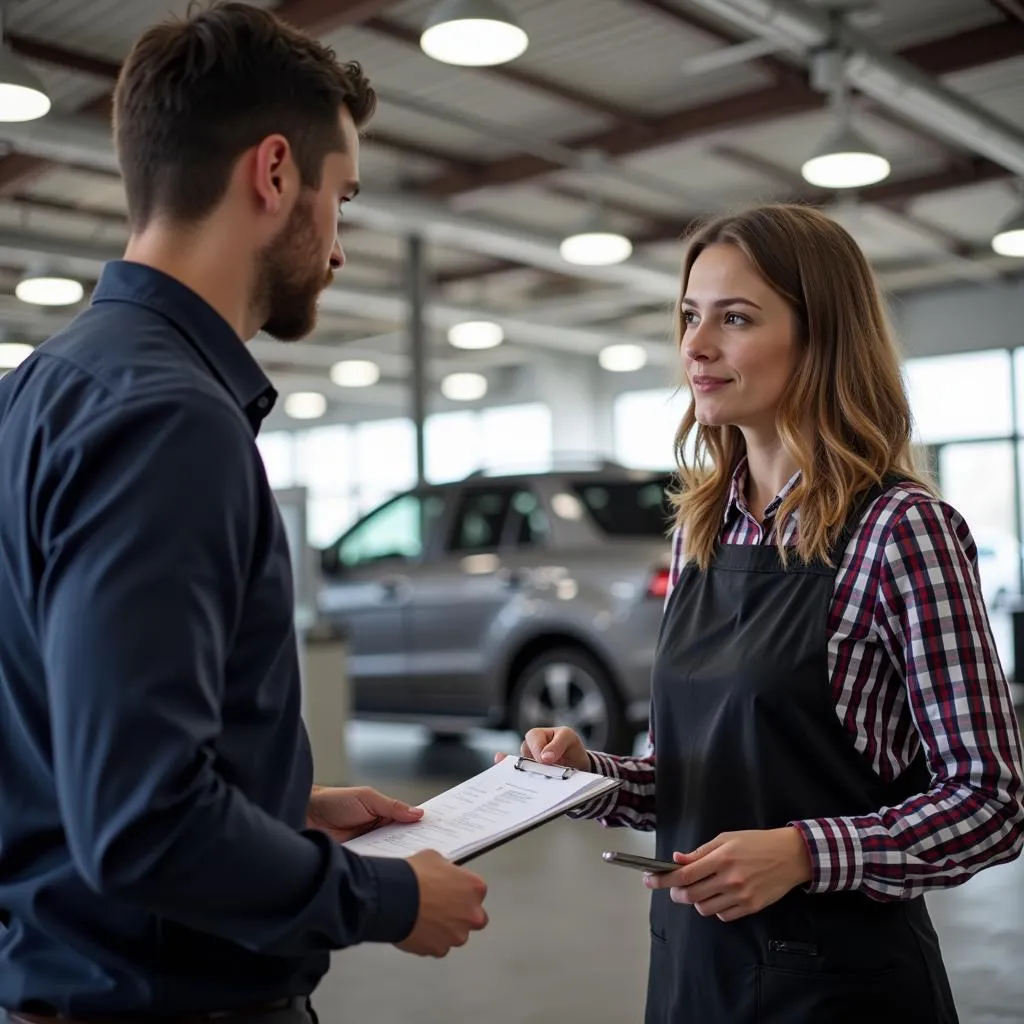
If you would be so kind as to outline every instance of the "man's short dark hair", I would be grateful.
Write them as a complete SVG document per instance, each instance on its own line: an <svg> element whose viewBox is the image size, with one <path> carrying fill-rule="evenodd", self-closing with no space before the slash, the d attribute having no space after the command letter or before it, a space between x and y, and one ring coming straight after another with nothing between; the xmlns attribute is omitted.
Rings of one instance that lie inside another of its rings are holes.
<svg viewBox="0 0 1024 1024"><path fill-rule="evenodd" d="M333 51L264 10L239 2L223 2L149 29L137 42L121 70L114 97L114 134L126 192L130 226L142 230L156 215L191 224L208 214L224 196L232 169L240 155L270 134L279 133L289 140L304 186L319 187L324 157L345 147L338 120L342 104L348 108L358 129L374 114L377 97L357 62L339 64Z"/></svg>

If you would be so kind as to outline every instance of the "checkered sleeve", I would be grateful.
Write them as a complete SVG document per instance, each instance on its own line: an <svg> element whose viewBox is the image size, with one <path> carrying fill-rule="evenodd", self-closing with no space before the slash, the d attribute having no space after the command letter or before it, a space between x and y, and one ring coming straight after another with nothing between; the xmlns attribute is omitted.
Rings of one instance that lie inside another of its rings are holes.
<svg viewBox="0 0 1024 1024"><path fill-rule="evenodd" d="M622 780L622 785L607 795L582 805L570 814L571 817L597 819L606 827L628 827L640 831L652 831L656 828L655 795L656 763L653 725L648 734L648 753L642 758L615 756L588 750L591 769L595 773ZM677 529L673 535L671 545L671 559L665 606L679 577L682 564L682 537Z"/></svg>
<svg viewBox="0 0 1024 1024"><path fill-rule="evenodd" d="M859 890L878 900L910 899L928 890L961 884L982 868L1013 859L1024 847L1021 741L1009 690L1000 666L980 590L975 546L964 520L948 505L920 494L902 504L884 537L874 610L874 630L904 682L907 707L914 727L906 742L923 747L931 777L930 789L895 806L862 816L796 821L811 855L813 874L810 891Z"/></svg>

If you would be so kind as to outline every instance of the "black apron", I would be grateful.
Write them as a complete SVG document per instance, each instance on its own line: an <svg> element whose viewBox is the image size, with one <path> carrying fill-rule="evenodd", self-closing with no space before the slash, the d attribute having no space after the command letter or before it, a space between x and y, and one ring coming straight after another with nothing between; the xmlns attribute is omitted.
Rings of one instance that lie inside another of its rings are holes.
<svg viewBox="0 0 1024 1024"><path fill-rule="evenodd" d="M794 553L785 569L774 546L720 545L707 572L686 565L666 607L653 674L652 715L657 758L657 857L669 860L674 851L690 852L723 832L782 827L792 820L876 813L930 787L923 755L893 783L884 784L844 731L832 701L827 650L827 623L837 568L862 512L882 491L876 488L859 504L837 543L831 568L823 563L802 564ZM881 903L855 891L811 895L798 888L764 911L729 923L700 916L695 907L671 902L668 889L652 893L647 1024L868 1024L955 1024L957 1016L937 940L923 898Z"/></svg>

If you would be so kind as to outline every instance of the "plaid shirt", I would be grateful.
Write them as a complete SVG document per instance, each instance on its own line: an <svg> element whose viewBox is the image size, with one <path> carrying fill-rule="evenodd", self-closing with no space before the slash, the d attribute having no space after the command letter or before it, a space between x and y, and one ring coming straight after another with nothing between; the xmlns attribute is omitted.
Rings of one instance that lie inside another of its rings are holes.
<svg viewBox="0 0 1024 1024"><path fill-rule="evenodd" d="M896 806L863 816L795 821L812 857L812 892L859 890L878 900L909 899L927 890L959 884L984 867L1012 859L1024 847L1024 819L1021 742L1010 694L997 656L978 580L975 545L965 522L956 511L915 485L890 488L867 509L838 567L827 629L830 684L837 715L851 742L884 780L891 780L909 765L923 745L932 780L931 789ZM655 829L655 736L647 758L624 758L591 752L592 770L624 780L619 791L576 812L610 826ZM799 479L796 474L766 510L762 527L745 505L746 461L734 474L721 540L725 544L775 544L774 513ZM681 536L674 536L670 587L678 581L683 562ZM785 544L796 543L798 516L783 524Z"/></svg>

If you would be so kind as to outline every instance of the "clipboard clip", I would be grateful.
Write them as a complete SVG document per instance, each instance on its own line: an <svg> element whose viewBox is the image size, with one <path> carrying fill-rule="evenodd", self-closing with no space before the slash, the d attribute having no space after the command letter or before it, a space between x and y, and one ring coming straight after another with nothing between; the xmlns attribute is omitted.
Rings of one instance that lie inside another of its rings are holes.
<svg viewBox="0 0 1024 1024"><path fill-rule="evenodd" d="M575 773L576 768L553 765L546 765L520 755L513 766L515 770L541 775L548 778L567 780Z"/></svg>

